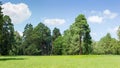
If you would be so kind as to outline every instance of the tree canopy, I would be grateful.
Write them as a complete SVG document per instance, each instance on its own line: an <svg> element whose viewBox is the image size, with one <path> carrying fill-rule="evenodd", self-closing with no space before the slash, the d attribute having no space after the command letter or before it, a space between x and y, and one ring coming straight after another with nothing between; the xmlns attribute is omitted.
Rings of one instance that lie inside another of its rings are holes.
<svg viewBox="0 0 120 68"><path fill-rule="evenodd" d="M23 32L23 36L20 36L19 32L15 31L14 30L14 25L11 21L11 18L8 16L3 14L2 11L1 2L0 5L0 55L74 55L91 54L113 54L117 55L120 54L120 25L117 31L118 40L114 38L111 37L110 33L108 33L98 41L93 41L93 40L90 34L91 31L88 23L86 17L82 14L78 15L75 19L75 22L66 30L61 35L60 31L61 32L59 28L55 27L52 32L51 32L50 28L43 23L41 22L36 26L35 27L31 24L30 23L26 24L26 25Z"/></svg>

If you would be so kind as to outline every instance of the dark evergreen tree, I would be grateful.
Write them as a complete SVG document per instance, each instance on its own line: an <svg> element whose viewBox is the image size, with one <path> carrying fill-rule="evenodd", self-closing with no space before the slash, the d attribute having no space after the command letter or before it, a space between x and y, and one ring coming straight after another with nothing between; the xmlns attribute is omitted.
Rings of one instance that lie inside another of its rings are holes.
<svg viewBox="0 0 120 68"><path fill-rule="evenodd" d="M22 55L22 51L24 55L28 55L26 54L31 55L30 50L28 50L30 45L31 45L33 41L32 40L33 29L33 25L31 24L26 24L25 28L24 29L22 41L22 44L20 48L21 52Z"/></svg>
<svg viewBox="0 0 120 68"><path fill-rule="evenodd" d="M3 24L4 22L3 17L2 6L1 8L2 3L0 1L0 55L2 52L3 40L3 36L2 38L3 32Z"/></svg>
<svg viewBox="0 0 120 68"><path fill-rule="evenodd" d="M9 55L9 53L11 49L11 48L14 44L14 27L12 23L11 24L11 20L10 17L5 15L5 17L2 12L2 6L1 8L2 3L0 1L0 54L3 55Z"/></svg>
<svg viewBox="0 0 120 68"><path fill-rule="evenodd" d="M11 52L10 50L10 55L21 55L22 50L21 52L20 47L22 43L22 38L18 32L16 30L14 33L14 37L15 41L13 46L12 47Z"/></svg>
<svg viewBox="0 0 120 68"><path fill-rule="evenodd" d="M55 27L53 30L52 37L52 53L56 54L55 53L55 50L53 49L56 49L57 45L54 46L53 42L54 44L55 42L55 41L60 35L61 37L61 34L59 29Z"/></svg>
<svg viewBox="0 0 120 68"><path fill-rule="evenodd" d="M52 41L53 41L60 36L61 36L60 30L59 29L55 27L53 30Z"/></svg>
<svg viewBox="0 0 120 68"><path fill-rule="evenodd" d="M10 20L9 16L4 16L3 18L4 22L2 28L2 39L1 52L2 55L9 55L9 53L11 49L14 44L15 40L14 39L14 28L12 23L11 22L11 18Z"/></svg>
<svg viewBox="0 0 120 68"><path fill-rule="evenodd" d="M36 54L38 55L42 54L40 55L49 55L51 52L51 32L49 28L42 23L39 23L34 29L32 37L33 37L33 45L35 45L36 49Z"/></svg>
<svg viewBox="0 0 120 68"><path fill-rule="evenodd" d="M63 43L64 41L62 36L59 36L58 39L57 37L53 43L54 47L52 53L55 55L62 55L63 53L63 48L64 50L63 45Z"/></svg>
<svg viewBox="0 0 120 68"><path fill-rule="evenodd" d="M91 51L92 50L91 45L92 41L91 43L90 29L86 19L84 15L80 14L75 20L75 21L76 22L71 25L69 30L68 31L64 36L68 35L69 36L66 36L70 38L66 39L67 40L65 41L70 40L68 41L69 45L69 47L68 44L65 45L68 46L69 48L68 52L67 50L68 54L89 54Z"/></svg>
<svg viewBox="0 0 120 68"><path fill-rule="evenodd" d="M117 35L120 42L120 25L117 31Z"/></svg>

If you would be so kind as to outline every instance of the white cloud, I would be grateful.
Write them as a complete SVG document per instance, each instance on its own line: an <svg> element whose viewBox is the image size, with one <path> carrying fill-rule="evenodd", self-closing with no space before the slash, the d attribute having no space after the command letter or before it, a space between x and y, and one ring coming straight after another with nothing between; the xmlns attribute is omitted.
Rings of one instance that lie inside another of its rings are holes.
<svg viewBox="0 0 120 68"><path fill-rule="evenodd" d="M107 9L103 11L103 13L106 18L113 19L117 17L118 15L118 14L110 11L110 10Z"/></svg>
<svg viewBox="0 0 120 68"><path fill-rule="evenodd" d="M94 23L102 23L103 22L103 18L99 16L90 16L89 18L88 16L88 21Z"/></svg>
<svg viewBox="0 0 120 68"><path fill-rule="evenodd" d="M10 18L11 18L13 23L20 23L24 21L30 17L31 15L31 13L27 5L23 3L15 4L14 4L10 2L4 4L3 3L2 8L5 8L1 11L3 11L3 14L10 16Z"/></svg>
<svg viewBox="0 0 120 68"><path fill-rule="evenodd" d="M101 23L105 21L107 19L113 19L117 17L119 15L117 13L113 12L111 12L111 11L107 9L102 12L98 11L93 11L93 9L90 13L92 14L92 16L89 16L88 18L88 22L95 23ZM95 15L93 15L93 14L94 14Z"/></svg>
<svg viewBox="0 0 120 68"><path fill-rule="evenodd" d="M66 21L63 19L45 19L44 22L45 24L50 25L61 25L65 23Z"/></svg>
<svg viewBox="0 0 120 68"><path fill-rule="evenodd" d="M110 10L107 9L102 12L107 15L111 14Z"/></svg>

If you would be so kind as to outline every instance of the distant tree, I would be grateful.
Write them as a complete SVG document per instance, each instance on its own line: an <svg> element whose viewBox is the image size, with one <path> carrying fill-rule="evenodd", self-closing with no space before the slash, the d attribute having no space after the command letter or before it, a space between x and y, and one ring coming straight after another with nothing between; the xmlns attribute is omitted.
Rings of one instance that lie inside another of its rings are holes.
<svg viewBox="0 0 120 68"><path fill-rule="evenodd" d="M64 48L63 47L63 41L64 43L63 38L64 37L60 36L58 38L57 37L53 43L54 47L53 48L53 54L56 55L62 55L63 53L62 52Z"/></svg>
<svg viewBox="0 0 120 68"><path fill-rule="evenodd" d="M75 24L78 30L79 31L76 30L75 28L76 32L78 32L79 37L78 40L79 38L79 40L80 54L84 53L82 54L89 54L91 51L91 42L92 44L90 33L90 29L86 19L84 15L82 15L82 14L78 16L75 20ZM83 42L83 43L82 44L82 42Z"/></svg>
<svg viewBox="0 0 120 68"><path fill-rule="evenodd" d="M70 27L70 29L68 33L70 33L70 34L69 38L70 36L69 40L70 38L69 47L69 52L68 50L69 54L87 54L91 53L92 48L91 47L91 42L92 44L90 33L90 29L88 23L87 25L87 21L84 15L80 14L75 20L75 24L74 22Z"/></svg>
<svg viewBox="0 0 120 68"><path fill-rule="evenodd" d="M120 25L117 31L117 33L119 41L120 41Z"/></svg>
<svg viewBox="0 0 120 68"><path fill-rule="evenodd" d="M1 45L2 43L1 48L0 50L2 55L9 55L9 53L11 49L14 44L14 40L15 42L14 37L14 27L12 23L11 24L11 20L9 16L4 16L3 18L4 22L2 28L2 40Z"/></svg>
<svg viewBox="0 0 120 68"><path fill-rule="evenodd" d="M55 50L55 48L54 44L53 44L56 39L60 36L61 36L60 30L59 29L55 27L53 30L52 37L52 53L54 50L54 54L55 52L54 48Z"/></svg>
<svg viewBox="0 0 120 68"><path fill-rule="evenodd" d="M118 54L118 51L117 53L118 49L119 48L120 48L117 44L118 44L117 40L111 37L110 33L107 33L106 36L105 36L102 38L100 40L95 46L94 49L94 53L99 54Z"/></svg>
<svg viewBox="0 0 120 68"><path fill-rule="evenodd" d="M29 47L32 43L33 42L32 39L33 27L33 25L31 24L26 24L25 28L24 29L22 41L22 44L20 48L21 48L24 55L29 54L30 54L28 49L26 48L30 48Z"/></svg>
<svg viewBox="0 0 120 68"><path fill-rule="evenodd" d="M60 36L61 36L60 30L59 29L55 27L53 30L52 40L54 41L54 40Z"/></svg>
<svg viewBox="0 0 120 68"><path fill-rule="evenodd" d="M111 43L112 47L111 48L111 53L114 54L119 55L120 53L120 45L119 41L113 38L112 37Z"/></svg>
<svg viewBox="0 0 120 68"><path fill-rule="evenodd" d="M106 54L111 53L110 50L111 50L110 47L111 47L110 43L112 38L111 37L110 33L107 33L107 35L100 39L100 40L97 45L97 46L96 50L97 48L96 52L97 50L99 54Z"/></svg>
<svg viewBox="0 0 120 68"><path fill-rule="evenodd" d="M110 45L111 41L111 38L112 40L110 33L107 33L107 35L101 39L101 46L104 47L105 54L109 54L111 49L110 50L111 44Z"/></svg>
<svg viewBox="0 0 120 68"><path fill-rule="evenodd" d="M3 18L3 14L1 4L2 6L1 0L0 3L0 34L3 34L2 33L2 29L4 21ZM1 37L3 36L0 35L0 39L3 39ZM0 42L1 42L1 41L0 40Z"/></svg>
<svg viewBox="0 0 120 68"><path fill-rule="evenodd" d="M22 38L18 32L16 30L14 33L14 37L15 41L13 46L12 47L11 52L10 50L10 55L21 55L20 47L22 43Z"/></svg>
<svg viewBox="0 0 120 68"><path fill-rule="evenodd" d="M0 55L2 52L3 40L3 27L4 21L3 17L2 6L1 8L2 3L0 1Z"/></svg>
<svg viewBox="0 0 120 68"><path fill-rule="evenodd" d="M96 41L92 40L92 47L93 51L92 49L92 54L99 54L98 49L98 45L97 47L98 41ZM99 47L99 49L100 49L100 48Z"/></svg>
<svg viewBox="0 0 120 68"><path fill-rule="evenodd" d="M14 44L14 27L12 23L11 24L11 20L9 16L5 15L3 15L2 9L1 4L2 6L2 2L0 2L0 54L3 55L9 55L9 53L13 44Z"/></svg>
<svg viewBox="0 0 120 68"><path fill-rule="evenodd" d="M23 41L27 40L32 33L33 29L33 25L31 24L26 24L25 29L24 27L23 37Z"/></svg>
<svg viewBox="0 0 120 68"><path fill-rule="evenodd" d="M117 31L118 40L119 40L117 43L117 46L115 47L116 51L116 54L120 54L120 29L120 25Z"/></svg>
<svg viewBox="0 0 120 68"><path fill-rule="evenodd" d="M73 54L70 52L74 51L72 49L72 47L70 47L71 43L71 34L69 29L65 31L64 30L63 40L62 38L63 44L62 49L63 47L62 52L64 55L68 55Z"/></svg>
<svg viewBox="0 0 120 68"><path fill-rule="evenodd" d="M31 44L36 46L33 46L37 48L33 51L37 50L36 51L36 55L49 55L51 51L51 46L52 48L51 43L51 32L49 28L42 23L39 23L34 29L32 36L33 43L32 41L33 44Z"/></svg>

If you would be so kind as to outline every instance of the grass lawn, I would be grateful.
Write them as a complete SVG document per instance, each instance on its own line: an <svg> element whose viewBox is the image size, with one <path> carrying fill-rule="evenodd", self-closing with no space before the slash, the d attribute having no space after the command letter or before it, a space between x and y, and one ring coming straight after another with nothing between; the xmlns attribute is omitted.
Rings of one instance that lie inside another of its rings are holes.
<svg viewBox="0 0 120 68"><path fill-rule="evenodd" d="M116 55L115 56L111 55L84 55L80 56L82 55L79 55L75 56L1 56L0 59L0 68L120 68L120 56Z"/></svg>

